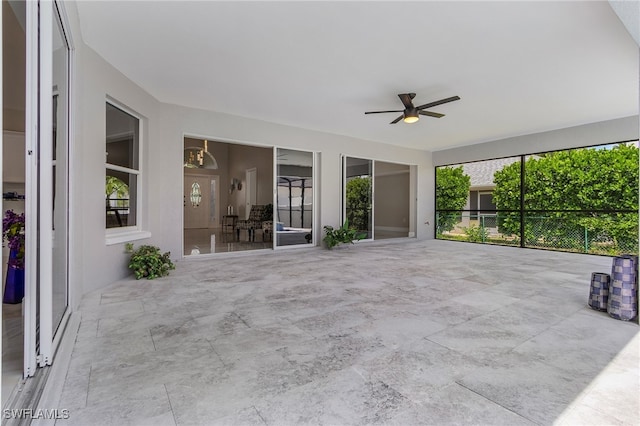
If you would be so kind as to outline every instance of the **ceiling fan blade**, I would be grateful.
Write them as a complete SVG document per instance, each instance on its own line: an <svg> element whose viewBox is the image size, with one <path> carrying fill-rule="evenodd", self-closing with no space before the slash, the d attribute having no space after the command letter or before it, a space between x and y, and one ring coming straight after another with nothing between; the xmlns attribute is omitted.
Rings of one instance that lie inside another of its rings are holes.
<svg viewBox="0 0 640 426"><path fill-rule="evenodd" d="M423 109L429 108L435 106L454 101L460 100L460 96L456 96L448 98L447 98L437 101L425 104L417 107L418 110Z"/></svg>
<svg viewBox="0 0 640 426"><path fill-rule="evenodd" d="M391 122L390 124L395 124L397 123L404 118L404 114L400 116Z"/></svg>
<svg viewBox="0 0 640 426"><path fill-rule="evenodd" d="M410 109L414 107L412 101L412 99L417 95L414 93L407 93L405 94L398 94L399 97L405 107L405 108Z"/></svg>
<svg viewBox="0 0 640 426"><path fill-rule="evenodd" d="M421 111L423 110L419 111L419 114L436 118L440 118L446 115L438 113L427 111Z"/></svg>
<svg viewBox="0 0 640 426"><path fill-rule="evenodd" d="M390 110L388 111L375 111L365 112L365 114L369 114L386 113L390 113L403 112L403 110Z"/></svg>

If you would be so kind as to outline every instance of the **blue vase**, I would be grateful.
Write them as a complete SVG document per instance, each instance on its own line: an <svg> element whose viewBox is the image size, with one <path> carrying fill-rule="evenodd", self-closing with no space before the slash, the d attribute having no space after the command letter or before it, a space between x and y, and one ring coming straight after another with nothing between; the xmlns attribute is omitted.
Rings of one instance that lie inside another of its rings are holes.
<svg viewBox="0 0 640 426"><path fill-rule="evenodd" d="M25 273L24 268L19 268L12 264L12 259L16 259L18 252L11 249L9 259L9 265L7 271L3 301L6 304L16 304L21 303L24 296L24 291Z"/></svg>

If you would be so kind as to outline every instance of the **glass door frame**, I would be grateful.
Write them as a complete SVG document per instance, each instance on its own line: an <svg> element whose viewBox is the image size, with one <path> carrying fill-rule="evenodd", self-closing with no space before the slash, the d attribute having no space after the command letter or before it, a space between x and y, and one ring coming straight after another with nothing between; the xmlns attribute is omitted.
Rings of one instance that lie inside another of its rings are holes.
<svg viewBox="0 0 640 426"><path fill-rule="evenodd" d="M347 206L346 200L347 166L347 158L371 161L371 237L358 241L366 242L375 240L375 214L376 192L376 162L395 164L409 167L409 233L408 238L414 238L416 233L416 225L417 215L416 211L417 189L415 181L415 175L417 171L414 164L400 162L345 154L340 154L342 175L341 184L341 226L347 218L346 210Z"/></svg>
<svg viewBox="0 0 640 426"><path fill-rule="evenodd" d="M371 215L370 231L370 238L364 238L359 241L375 241L375 166L376 160L369 158L348 155L346 154L341 154L342 172L341 187L341 221L340 226L344 223L347 217L346 187L347 181L347 160L348 158L364 160L371 162L371 171L370 175L371 183Z"/></svg>
<svg viewBox="0 0 640 426"><path fill-rule="evenodd" d="M318 223L319 214L318 209L318 201L319 197L318 182L319 172L318 174L319 153L316 151L304 149L281 146L273 146L273 201L272 199L273 211L272 248L275 250L284 250L304 248L309 246L316 247L318 243L320 229ZM313 183L312 192L313 192L312 199L313 204L312 219L311 244L277 245L276 217L278 206L277 202L278 196L278 149L303 152L312 154L312 179Z"/></svg>
<svg viewBox="0 0 640 426"><path fill-rule="evenodd" d="M48 363L42 362L41 366L50 365L54 354L59 344L70 316L70 288L69 284L70 270L69 260L70 256L71 231L70 224L73 223L70 218L71 182L71 145L73 129L72 110L73 88L72 88L74 51L72 38L69 30L70 26L63 1L57 0L51 2L53 7L52 12L52 22L54 17L59 20L61 36L66 47L66 81L67 97L65 105L66 110L65 121L66 130L64 143L64 154L66 158L64 188L66 192L66 203L65 208L61 213L67 215L63 218L66 224L65 235L65 254L64 258L65 266L64 282L66 294L64 310L58 323L53 323L53 295L48 303L51 314L47 317L51 320L51 331L49 335L52 339L50 350L50 359ZM49 199L51 203L51 212L46 212L53 222L54 218L53 193ZM52 224L50 240L53 244L53 223ZM52 136L53 122L48 133ZM45 180L44 185L54 190L52 185L47 185ZM53 166L57 163L53 161L49 164ZM50 290L53 294L53 281ZM53 76L53 61L52 70L50 75ZM51 250L48 255L53 255ZM50 55L53 59L53 51ZM49 148L50 153L54 152ZM49 167L50 171L54 167Z"/></svg>
<svg viewBox="0 0 640 426"><path fill-rule="evenodd" d="M51 365L56 348L59 343L70 314L69 268L66 275L66 307L59 324L53 324L52 294L53 248L53 126L53 19L59 17L67 44L67 85L68 91L66 124L67 128L66 153L69 160L71 133L71 69L73 46L70 38L68 21L63 3L56 0L26 2L26 63L25 154L25 219L26 227L25 262L24 335L24 377L34 376L37 368ZM67 245L67 267L69 249Z"/></svg>
<svg viewBox="0 0 640 426"><path fill-rule="evenodd" d="M39 2L25 2L26 10L26 58L25 141L25 294L23 302L23 325L24 337L23 376L26 378L34 375L37 368L37 346L38 294L38 284L37 280L38 268L38 218L38 181L37 177L38 171L37 153L38 143L39 94L38 90L39 78L39 56L38 47L40 43L39 30Z"/></svg>

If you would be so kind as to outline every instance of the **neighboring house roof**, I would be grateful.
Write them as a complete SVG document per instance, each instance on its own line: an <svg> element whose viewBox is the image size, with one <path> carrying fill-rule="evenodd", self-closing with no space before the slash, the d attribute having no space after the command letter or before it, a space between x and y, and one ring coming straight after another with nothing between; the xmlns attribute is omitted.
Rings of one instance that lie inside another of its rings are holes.
<svg viewBox="0 0 640 426"><path fill-rule="evenodd" d="M520 160L520 157L513 157L509 158L482 161L464 164L462 165L465 174L469 175L471 179L471 188L478 187L491 187L495 186L493 181L494 173L504 167Z"/></svg>

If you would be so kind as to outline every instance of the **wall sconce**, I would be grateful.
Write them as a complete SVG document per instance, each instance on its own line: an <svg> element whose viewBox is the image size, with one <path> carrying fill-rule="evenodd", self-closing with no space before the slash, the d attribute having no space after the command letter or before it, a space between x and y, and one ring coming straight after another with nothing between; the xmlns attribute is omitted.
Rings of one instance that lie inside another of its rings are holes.
<svg viewBox="0 0 640 426"><path fill-rule="evenodd" d="M239 179L235 178L233 178L230 185L229 192L229 193L233 193L233 191L237 189L238 191L242 190L242 183Z"/></svg>

